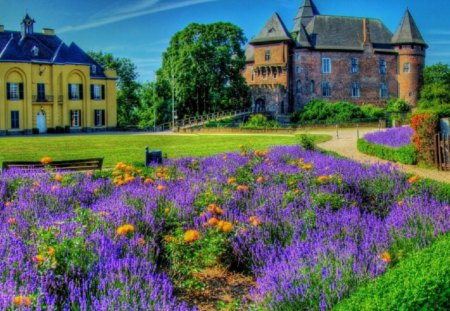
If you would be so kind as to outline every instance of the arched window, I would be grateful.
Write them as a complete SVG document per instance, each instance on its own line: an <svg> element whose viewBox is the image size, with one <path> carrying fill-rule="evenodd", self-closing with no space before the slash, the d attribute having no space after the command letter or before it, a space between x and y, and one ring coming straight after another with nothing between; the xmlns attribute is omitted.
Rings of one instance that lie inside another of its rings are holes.
<svg viewBox="0 0 450 311"><path fill-rule="evenodd" d="M301 93L301 81L299 80L297 80L296 85L296 93L299 94Z"/></svg>

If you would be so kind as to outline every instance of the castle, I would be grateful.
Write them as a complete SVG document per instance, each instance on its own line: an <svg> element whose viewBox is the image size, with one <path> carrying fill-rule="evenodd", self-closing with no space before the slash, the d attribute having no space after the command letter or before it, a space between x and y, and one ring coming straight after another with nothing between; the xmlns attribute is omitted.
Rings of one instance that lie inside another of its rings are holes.
<svg viewBox="0 0 450 311"><path fill-rule="evenodd" d="M259 34L250 41L246 49L246 67L243 74L252 92L252 103L254 111L264 111L276 114L286 114L298 110L314 98L332 101L347 101L359 104L370 103L383 106L390 97L402 98L414 107L417 103L422 82L422 73L425 61L425 51L427 46L409 10L406 11L399 27L394 35L379 19L321 15L313 0L303 0L294 21L294 25L290 33L278 14L274 13Z"/></svg>
<svg viewBox="0 0 450 311"><path fill-rule="evenodd" d="M61 130L73 132L105 130L109 128L115 128L117 124L116 72L112 70L105 70L74 43L67 45L58 37L52 29L44 28L42 34L34 31L35 21L27 14L21 24L21 31L7 31L0 25L0 97L0 135L29 134L33 132L45 133L49 130Z"/></svg>

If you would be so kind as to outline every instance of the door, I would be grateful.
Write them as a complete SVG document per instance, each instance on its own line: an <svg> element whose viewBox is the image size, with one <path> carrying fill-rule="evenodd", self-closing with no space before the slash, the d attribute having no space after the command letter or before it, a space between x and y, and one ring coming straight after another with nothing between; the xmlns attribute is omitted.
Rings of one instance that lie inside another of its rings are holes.
<svg viewBox="0 0 450 311"><path fill-rule="evenodd" d="M37 115L37 128L39 129L39 133L46 133L47 128L46 127L46 116L44 112L40 111Z"/></svg>

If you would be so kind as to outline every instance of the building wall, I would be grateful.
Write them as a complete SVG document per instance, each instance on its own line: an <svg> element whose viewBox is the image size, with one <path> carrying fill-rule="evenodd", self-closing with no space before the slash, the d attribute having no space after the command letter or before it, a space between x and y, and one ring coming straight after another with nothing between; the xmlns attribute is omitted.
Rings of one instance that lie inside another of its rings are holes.
<svg viewBox="0 0 450 311"><path fill-rule="evenodd" d="M399 55L398 60L398 68L399 98L404 100L416 107L419 96L419 92L423 82L423 72L425 56L425 49L423 46L411 45L401 45L395 48ZM409 64L409 70L407 73L404 69L405 64Z"/></svg>
<svg viewBox="0 0 450 311"><path fill-rule="evenodd" d="M0 113L0 134L19 132L31 133L32 129L37 127L37 114L41 111L45 112L47 128L71 126L70 117L70 110L81 110L81 127L72 127L73 130L85 130L113 128L117 126L116 77L115 71L106 71L107 79L90 79L90 65L53 65L29 63L23 63L1 62L0 67ZM8 100L7 83L23 83L23 100ZM77 100L69 100L68 83L82 84L83 90L83 99ZM91 100L91 84L105 85L105 100ZM95 126L94 113L95 109L105 110L105 126ZM11 111L19 111L19 129L11 129ZM38 84L45 84L45 100L38 100Z"/></svg>

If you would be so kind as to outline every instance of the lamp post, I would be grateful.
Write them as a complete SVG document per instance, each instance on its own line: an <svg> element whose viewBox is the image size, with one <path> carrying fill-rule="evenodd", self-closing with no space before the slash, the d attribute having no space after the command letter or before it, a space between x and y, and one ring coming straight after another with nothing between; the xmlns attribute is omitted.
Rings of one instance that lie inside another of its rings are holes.
<svg viewBox="0 0 450 311"><path fill-rule="evenodd" d="M173 61L172 54L171 54L169 59L170 61L170 71L171 79L172 97L172 131L176 130L175 129L175 108L174 110L175 102L175 80L173 66Z"/></svg>
<svg viewBox="0 0 450 311"><path fill-rule="evenodd" d="M155 71L154 70L154 74L155 80L153 84L153 93L152 91L153 102L154 120L154 127L153 131L156 132L156 104L155 95L156 89L157 75Z"/></svg>

